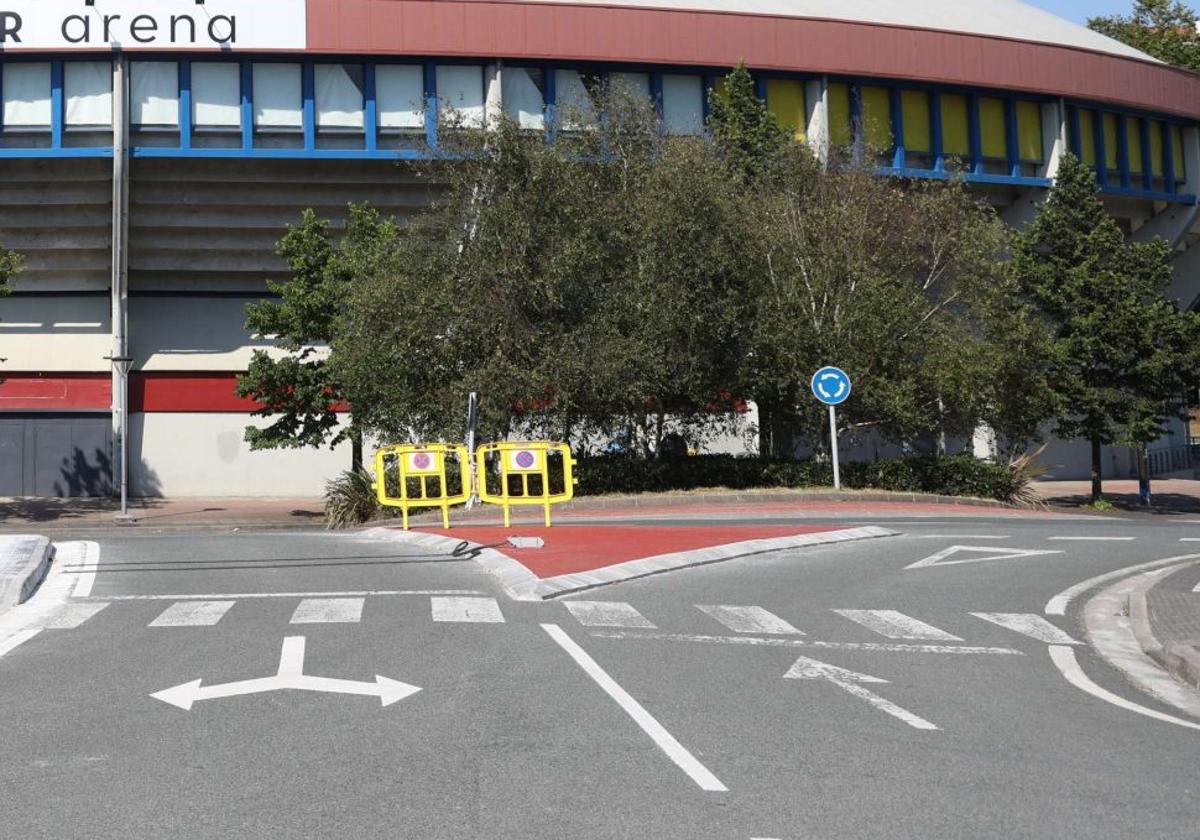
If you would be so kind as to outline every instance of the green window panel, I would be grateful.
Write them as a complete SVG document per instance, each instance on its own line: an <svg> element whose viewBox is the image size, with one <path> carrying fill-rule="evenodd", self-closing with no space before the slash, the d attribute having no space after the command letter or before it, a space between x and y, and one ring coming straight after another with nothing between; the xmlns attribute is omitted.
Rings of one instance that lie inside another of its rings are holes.
<svg viewBox="0 0 1200 840"><path fill-rule="evenodd" d="M846 148L852 144L850 100L848 84L834 83L827 87L830 145L836 148Z"/></svg>
<svg viewBox="0 0 1200 840"><path fill-rule="evenodd" d="M1151 174L1155 177L1163 177L1165 173L1165 155L1164 144L1165 140L1162 122L1152 121L1149 125L1149 131L1151 162Z"/></svg>
<svg viewBox="0 0 1200 840"><path fill-rule="evenodd" d="M873 86L863 86L860 91L862 110L861 114L863 139L870 148L885 151L891 150L895 146L892 134L890 90L886 88Z"/></svg>
<svg viewBox="0 0 1200 840"><path fill-rule="evenodd" d="M943 151L946 155L967 158L970 154L968 119L968 102L966 96L955 94L943 94L940 98L943 139Z"/></svg>
<svg viewBox="0 0 1200 840"><path fill-rule="evenodd" d="M1078 114L1079 118L1081 161L1086 165L1094 168L1097 164L1097 158L1095 112L1089 109L1079 109Z"/></svg>
<svg viewBox="0 0 1200 840"><path fill-rule="evenodd" d="M979 100L981 143L982 157L996 159L1007 159L1007 121L1004 101L996 98L984 97Z"/></svg>
<svg viewBox="0 0 1200 840"><path fill-rule="evenodd" d="M1102 114L1105 149L1105 165L1107 170L1116 171L1119 165L1118 144L1119 133L1118 128L1118 119L1116 115L1111 113Z"/></svg>
<svg viewBox="0 0 1200 840"><path fill-rule="evenodd" d="M1125 125L1129 167L1131 174L1143 174L1143 150L1140 119L1126 116Z"/></svg>
<svg viewBox="0 0 1200 840"><path fill-rule="evenodd" d="M901 95L903 115L904 145L908 151L928 154L932 152L930 94L923 91L904 90Z"/></svg>
<svg viewBox="0 0 1200 840"><path fill-rule="evenodd" d="M781 126L791 134L796 141L803 142L806 138L807 114L804 83L798 80L782 79L769 79L766 84L767 92L767 105Z"/></svg>
<svg viewBox="0 0 1200 840"><path fill-rule="evenodd" d="M1040 103L1019 100L1016 104L1018 135L1018 143L1020 160L1033 163L1042 163L1044 159L1042 109Z"/></svg>

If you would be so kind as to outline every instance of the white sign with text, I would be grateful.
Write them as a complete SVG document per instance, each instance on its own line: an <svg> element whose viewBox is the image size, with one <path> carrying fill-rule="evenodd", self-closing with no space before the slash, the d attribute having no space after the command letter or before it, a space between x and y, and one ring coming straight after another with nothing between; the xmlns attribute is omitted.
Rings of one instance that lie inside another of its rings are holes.
<svg viewBox="0 0 1200 840"><path fill-rule="evenodd" d="M92 6L81 0L0 0L0 51L96 49L149 50L195 50L304 49L306 45L306 0L175 0L95 0Z"/></svg>

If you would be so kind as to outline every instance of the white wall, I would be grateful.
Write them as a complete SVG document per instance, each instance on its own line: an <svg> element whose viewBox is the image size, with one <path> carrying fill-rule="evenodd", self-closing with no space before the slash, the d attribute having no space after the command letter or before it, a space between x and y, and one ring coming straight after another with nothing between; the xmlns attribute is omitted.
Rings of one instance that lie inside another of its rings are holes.
<svg viewBox="0 0 1200 840"><path fill-rule="evenodd" d="M75 296L53 297L15 295L0 299L0 358L6 359L0 366L4 370L38 372L99 372L111 370L111 363L105 359L111 349L110 302L107 296Z"/></svg>
<svg viewBox="0 0 1200 840"><path fill-rule="evenodd" d="M267 425L264 421L246 414L154 413L131 414L129 447L131 494L137 496L196 496L310 498L323 495L325 480L335 477L350 466L350 446L346 442L335 449L291 449L252 451L243 439L245 427L250 424Z"/></svg>

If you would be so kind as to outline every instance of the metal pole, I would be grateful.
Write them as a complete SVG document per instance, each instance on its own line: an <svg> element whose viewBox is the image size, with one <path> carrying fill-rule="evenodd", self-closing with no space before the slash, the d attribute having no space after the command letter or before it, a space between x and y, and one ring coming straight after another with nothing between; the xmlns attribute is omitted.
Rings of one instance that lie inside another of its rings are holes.
<svg viewBox="0 0 1200 840"><path fill-rule="evenodd" d="M836 410L835 406L829 405L831 450L834 484L835 490L841 490L841 485L839 458Z"/></svg>
<svg viewBox="0 0 1200 840"><path fill-rule="evenodd" d="M478 501L476 477L475 448L477 426L478 404L477 392L470 392L468 404L468 424L466 443L468 455L468 473L471 484L469 496L466 506L468 510L472 509Z"/></svg>
<svg viewBox="0 0 1200 840"><path fill-rule="evenodd" d="M120 519L128 520L128 378L131 365L127 336L128 282L127 248L128 240L128 129L129 125L127 59L118 52L113 60L113 154L112 239L111 313L112 335L113 392L112 396L113 428L116 443L120 496Z"/></svg>

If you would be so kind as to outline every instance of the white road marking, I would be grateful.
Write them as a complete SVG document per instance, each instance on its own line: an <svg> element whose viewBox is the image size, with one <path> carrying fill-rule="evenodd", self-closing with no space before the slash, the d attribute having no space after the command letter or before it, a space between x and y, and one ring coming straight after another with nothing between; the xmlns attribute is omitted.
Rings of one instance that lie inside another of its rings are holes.
<svg viewBox="0 0 1200 840"><path fill-rule="evenodd" d="M819 680L828 682L865 701L877 709L904 722L911 727L923 730L938 730L937 726L863 687L862 683L887 683L887 680L847 670L805 657L800 657L783 677L787 679Z"/></svg>
<svg viewBox="0 0 1200 840"><path fill-rule="evenodd" d="M1050 599L1043 610L1047 615L1056 616L1063 616L1067 607L1074 598L1083 593L1110 580L1128 576L1139 571L1147 570L1200 558L1200 554L1178 556L1136 565L1097 576L1078 583L1061 592Z"/></svg>
<svg viewBox="0 0 1200 840"><path fill-rule="evenodd" d="M955 545L945 549L905 567L905 570L927 568L937 566L951 566L996 561L1022 559L1030 557L1063 554L1058 550L1035 550ZM948 559L959 554L986 555L962 558L953 560Z"/></svg>
<svg viewBox="0 0 1200 840"><path fill-rule="evenodd" d="M973 616L1048 644L1067 645L1078 645L1083 644L1038 614L980 613L971 613Z"/></svg>
<svg viewBox="0 0 1200 840"><path fill-rule="evenodd" d="M147 626L154 627L212 626L218 623L236 601L183 601L172 604Z"/></svg>
<svg viewBox="0 0 1200 840"><path fill-rule="evenodd" d="M377 696L385 707L420 691L418 687L377 675L374 682L357 681L319 677L302 674L306 637L297 636L284 638L277 675L203 687L200 679L151 694L151 697L188 711L196 701L267 692L286 689L332 693Z"/></svg>
<svg viewBox="0 0 1200 840"><path fill-rule="evenodd" d="M619 627L649 629L655 629L655 625L647 619L630 604L623 602L589 601L566 601L565 605L575 619L582 625L592 627Z"/></svg>
<svg viewBox="0 0 1200 840"><path fill-rule="evenodd" d="M541 624L542 628L581 668L607 694L616 702L671 760L705 791L714 792L725 792L729 789L702 764L636 700L599 666L594 659L566 634L557 624Z"/></svg>
<svg viewBox="0 0 1200 840"><path fill-rule="evenodd" d="M1137 537L1127 536L1053 536L1046 539L1050 541L1098 542L1126 542L1135 541Z"/></svg>
<svg viewBox="0 0 1200 840"><path fill-rule="evenodd" d="M34 637L41 632L41 628L35 627L22 630L0 641L0 658L20 645Z"/></svg>
<svg viewBox="0 0 1200 840"><path fill-rule="evenodd" d="M390 596L485 595L486 593L476 590L455 590L358 590L348 591L224 593L145 595L118 595L104 598L115 601L170 600L169 601L277 598L363 597L370 596Z"/></svg>
<svg viewBox="0 0 1200 840"><path fill-rule="evenodd" d="M944 631L899 612L891 610L858 610L836 609L834 612L886 637L894 639L942 641L958 642L963 640L959 637Z"/></svg>
<svg viewBox="0 0 1200 840"><path fill-rule="evenodd" d="M1138 705L1110 692L1096 684L1087 676L1079 665L1072 647L1055 645L1049 648L1051 658L1062 674L1072 685L1102 700L1123 709L1155 719L1193 729L1200 730L1200 724L1182 719Z"/></svg>
<svg viewBox="0 0 1200 840"><path fill-rule="evenodd" d="M361 619L364 602L364 598L334 598L332 599L305 599L300 602L293 614L290 623L295 624L328 623L358 623Z"/></svg>
<svg viewBox="0 0 1200 840"><path fill-rule="evenodd" d="M59 612L45 625L46 629L75 629L108 606L108 602L91 602L89 603L71 603Z"/></svg>
<svg viewBox="0 0 1200 840"><path fill-rule="evenodd" d="M763 608L757 606L697 605L698 609L704 612L731 630L738 633L747 633L789 635L805 635L797 629L788 622Z"/></svg>
<svg viewBox="0 0 1200 840"><path fill-rule="evenodd" d="M437 622L486 623L504 623L505 619L496 600L492 598L480 597L433 597L431 601L432 619Z"/></svg>
<svg viewBox="0 0 1200 840"><path fill-rule="evenodd" d="M784 647L895 653L922 653L960 655L1025 655L1020 651L1011 648L962 645L932 645L893 643L858 643L815 641L772 637L734 636L718 636L640 632L636 631L593 631L589 635L594 638L625 640L652 640L715 644Z"/></svg>
<svg viewBox="0 0 1200 840"><path fill-rule="evenodd" d="M87 597L91 595L97 573L100 553L99 545L93 541L71 541L56 544L56 559L65 565L69 563L78 567L74 586L71 597Z"/></svg>
<svg viewBox="0 0 1200 840"><path fill-rule="evenodd" d="M1181 538L1179 542L1189 542L1187 543L1196 542L1200 542L1200 538Z"/></svg>
<svg viewBox="0 0 1200 840"><path fill-rule="evenodd" d="M1005 540L1012 539L1012 536L990 535L952 534L926 534L921 535L912 535L917 539L941 539L972 540Z"/></svg>

